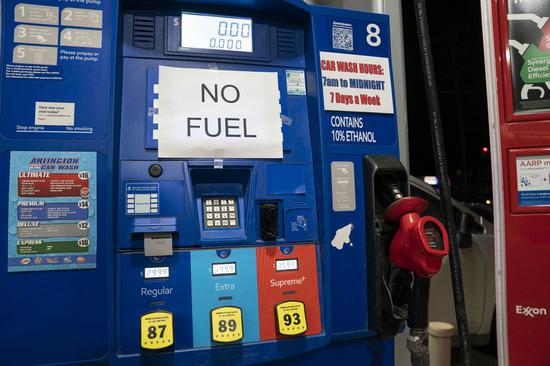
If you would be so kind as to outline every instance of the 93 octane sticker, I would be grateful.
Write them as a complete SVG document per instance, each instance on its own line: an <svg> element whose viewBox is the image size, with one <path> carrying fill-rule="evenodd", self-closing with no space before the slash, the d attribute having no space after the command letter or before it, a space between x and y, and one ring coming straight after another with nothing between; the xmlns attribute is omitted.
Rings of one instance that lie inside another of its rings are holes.
<svg viewBox="0 0 550 366"><path fill-rule="evenodd" d="M276 312L278 324L278 332L282 335L289 335L289 336L302 334L307 331L307 324L305 307L303 303L298 301L287 301L276 305Z"/></svg>

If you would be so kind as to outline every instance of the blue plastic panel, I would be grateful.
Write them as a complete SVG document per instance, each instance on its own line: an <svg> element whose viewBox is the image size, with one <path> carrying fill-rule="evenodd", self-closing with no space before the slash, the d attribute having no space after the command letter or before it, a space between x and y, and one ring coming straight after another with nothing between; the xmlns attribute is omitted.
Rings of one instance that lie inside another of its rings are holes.
<svg viewBox="0 0 550 366"><path fill-rule="evenodd" d="M267 189L268 193L273 195L286 194L306 194L305 167L302 165L290 165L292 164L278 165L270 164L266 166L267 174Z"/></svg>
<svg viewBox="0 0 550 366"><path fill-rule="evenodd" d="M76 364L93 360L98 364L106 362L114 334L109 319L114 317L113 282L113 222L114 200L112 187L115 181L113 170L113 135L115 130L113 100L115 92L115 55L117 33L118 1L100 2L60 2L56 0L24 1L5 0L1 4L0 105L0 173L0 197L3 203L8 201L9 168L17 162L9 160L13 151L85 152L96 156L97 207L94 214L97 219L97 250L95 269L43 271L7 273L8 248L4 245L0 257L0 283L9 294L2 303L0 310L9 316L3 317L2 326L11 331L0 335L0 365ZM101 32L101 46L97 48L86 47L86 41L79 46L70 46L61 40L61 35L68 27ZM96 27L68 26L65 19L69 7L74 12L89 10L99 17ZM25 26L28 35L32 27L48 27L44 38L49 45L36 44L32 39L18 38L20 42L14 43L16 26ZM8 213L8 204L0 204L0 242L6 243L8 238L8 224L16 213ZM44 55L28 58L31 46L56 49L58 55L52 59ZM26 63L18 63L16 47L24 47ZM25 18L33 5L52 7L44 8L30 18ZM37 106L47 108L39 111L37 119ZM55 118L55 110L61 115ZM24 4L25 14L20 11Z"/></svg>

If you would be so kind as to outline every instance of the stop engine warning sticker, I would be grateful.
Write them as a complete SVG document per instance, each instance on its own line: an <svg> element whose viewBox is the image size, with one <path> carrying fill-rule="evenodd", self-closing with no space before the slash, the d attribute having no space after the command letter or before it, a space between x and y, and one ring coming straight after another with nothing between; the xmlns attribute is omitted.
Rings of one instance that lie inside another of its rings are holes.
<svg viewBox="0 0 550 366"><path fill-rule="evenodd" d="M12 151L10 157L8 255L8 272L27 271L96 268L97 233L97 165L95 152L56 152Z"/></svg>

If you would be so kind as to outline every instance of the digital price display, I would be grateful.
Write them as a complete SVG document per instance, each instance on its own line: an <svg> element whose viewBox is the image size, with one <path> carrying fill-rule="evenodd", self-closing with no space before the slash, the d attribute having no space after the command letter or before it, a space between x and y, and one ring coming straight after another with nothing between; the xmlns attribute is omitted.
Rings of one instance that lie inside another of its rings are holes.
<svg viewBox="0 0 550 366"><path fill-rule="evenodd" d="M277 272L284 271L291 271L298 270L298 259L288 259L284 260L276 260L276 270Z"/></svg>
<svg viewBox="0 0 550 366"><path fill-rule="evenodd" d="M169 278L170 274L170 272L169 267L146 267L144 270L144 275L145 279L156 279Z"/></svg>
<svg viewBox="0 0 550 366"><path fill-rule="evenodd" d="M194 14L182 13L181 20L181 48L191 48L230 51L249 52L253 52L252 29L252 18L223 17Z"/></svg>
<svg viewBox="0 0 550 366"><path fill-rule="evenodd" d="M212 273L214 276L229 275L235 275L236 273L236 262L229 262L227 263L213 263L212 266Z"/></svg>

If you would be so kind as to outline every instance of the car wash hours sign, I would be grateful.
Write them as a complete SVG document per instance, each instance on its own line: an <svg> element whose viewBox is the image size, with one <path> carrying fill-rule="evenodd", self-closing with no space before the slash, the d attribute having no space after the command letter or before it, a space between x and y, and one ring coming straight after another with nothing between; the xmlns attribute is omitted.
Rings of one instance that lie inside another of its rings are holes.
<svg viewBox="0 0 550 366"><path fill-rule="evenodd" d="M165 67L161 66L159 70L158 99L155 104L159 108L157 114L159 157L170 158L282 158L282 138L278 81L277 73L264 72L229 71Z"/></svg>
<svg viewBox="0 0 550 366"><path fill-rule="evenodd" d="M513 92L514 110L518 112L532 110L550 109L550 2L545 0L508 0L508 42L510 54L510 67Z"/></svg>
<svg viewBox="0 0 550 366"><path fill-rule="evenodd" d="M320 52L324 106L326 111L345 111L379 113L394 113L393 105L389 62L387 58L344 54L338 53Z"/></svg>
<svg viewBox="0 0 550 366"><path fill-rule="evenodd" d="M367 143L374 144L388 142L380 140L381 134L376 132L384 127L375 122L375 118L366 117L363 113L390 115L394 113L394 108L392 96L391 71L388 58L337 53L327 52L320 52L321 80L323 92L324 109L328 111L341 112L361 112L359 113L336 113L329 116L330 134L329 139L335 143Z"/></svg>

